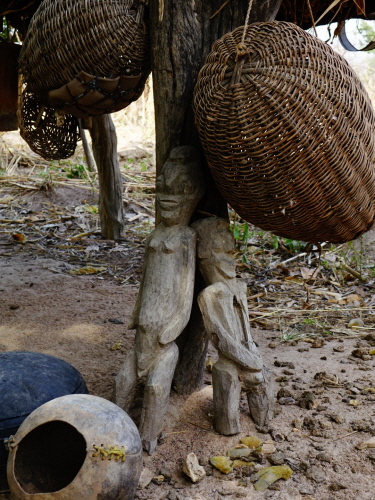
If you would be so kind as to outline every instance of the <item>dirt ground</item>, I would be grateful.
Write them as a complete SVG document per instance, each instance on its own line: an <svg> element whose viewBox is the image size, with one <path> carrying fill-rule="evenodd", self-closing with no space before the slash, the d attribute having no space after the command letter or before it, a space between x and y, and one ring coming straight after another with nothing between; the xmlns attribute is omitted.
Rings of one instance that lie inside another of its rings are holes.
<svg viewBox="0 0 375 500"><path fill-rule="evenodd" d="M313 343L309 341L281 342L280 333L270 330L253 328L252 332L266 363L275 375L277 390L276 414L269 434L260 434L248 416L244 398L241 403L242 433L229 437L220 436L213 430L211 377L207 368L203 389L186 398L172 392L163 436L156 452L151 456L144 454L144 474L135 498L149 500L264 499L287 500L375 500L375 452L374 448L356 449L358 443L368 441L375 433L375 394L374 357L368 354L375 345L371 327L362 337L338 336ZM27 350L54 355L72 364L83 374L91 394L110 399L114 378L135 336L127 327L135 299L142 260L143 236L136 237L130 231L123 241L115 243L101 240L94 227L90 234L74 242L63 235L70 230L69 221L75 224L84 215L76 209L88 195L78 188L69 188L61 186L50 192L32 192L17 198L12 204L1 205L0 260L0 351ZM238 468L225 475L210 465L210 456L225 455L228 449L237 445L243 436L256 436L263 441L272 441L275 449L273 454L260 454L255 466ZM253 472L272 464L287 464L294 472L288 480L279 480L262 493L255 492L252 480ZM182 460L193 451L206 471L206 478L194 485L182 471ZM9 230L9 210L17 212L20 222ZM97 267L92 274L76 274L85 266ZM129 218L139 218L139 206ZM27 235L23 241L17 240L16 234ZM10 195L0 189L0 197ZM35 227L39 228L40 236L35 235Z"/></svg>

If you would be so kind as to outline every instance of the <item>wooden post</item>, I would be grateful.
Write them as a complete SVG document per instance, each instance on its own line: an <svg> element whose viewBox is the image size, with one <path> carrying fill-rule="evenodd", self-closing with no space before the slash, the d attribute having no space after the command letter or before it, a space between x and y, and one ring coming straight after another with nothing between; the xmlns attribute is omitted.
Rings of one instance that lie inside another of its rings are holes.
<svg viewBox="0 0 375 500"><path fill-rule="evenodd" d="M211 49L213 42L228 32L244 24L248 6L248 0L239 0L231 1L219 12L224 0L197 0L193 2L182 2L178 0L153 0L150 4L150 20L153 82L156 128L156 168L159 173L171 150L178 145L194 145L201 153L201 160L206 187L206 195L198 206L198 210L211 213L221 217L227 217L227 204L219 194L206 163L195 126L192 108L193 92L198 73ZM205 345L208 337L203 333L199 308L193 306L192 318L179 344L182 358L177 367L174 383L174 387L181 393L189 393L199 388L205 355ZM274 20L283 0L254 0L250 17L250 22ZM198 213L192 219L201 217ZM159 222L159 213L155 217Z"/></svg>
<svg viewBox="0 0 375 500"><path fill-rule="evenodd" d="M98 171L99 183L99 210L101 226L101 233L103 238L116 240L123 236L124 226L124 215L122 195L122 179L119 167L117 152L117 139L115 127L110 115L102 115L93 118L90 133L92 138L93 152Z"/></svg>

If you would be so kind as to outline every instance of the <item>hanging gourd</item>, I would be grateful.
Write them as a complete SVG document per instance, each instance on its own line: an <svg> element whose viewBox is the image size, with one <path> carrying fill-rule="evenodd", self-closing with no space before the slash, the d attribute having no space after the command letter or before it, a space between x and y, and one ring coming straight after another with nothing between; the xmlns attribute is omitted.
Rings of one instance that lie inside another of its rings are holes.
<svg viewBox="0 0 375 500"><path fill-rule="evenodd" d="M368 95L358 78L345 60L325 43L289 22L266 22L238 28L215 42L204 66L199 73L194 95L194 107L196 122L207 160L219 189L226 200L242 218L261 228L280 236L315 243L326 241L338 243L356 238L372 226L375 215L375 114Z"/></svg>
<svg viewBox="0 0 375 500"><path fill-rule="evenodd" d="M150 71L149 39L144 20L144 0L111 0L107 1L87 0L43 0L31 21L22 48L19 64L25 88L21 98L21 134L32 148L47 159L67 158L73 154L78 137L77 119L117 111L124 108L141 96Z"/></svg>

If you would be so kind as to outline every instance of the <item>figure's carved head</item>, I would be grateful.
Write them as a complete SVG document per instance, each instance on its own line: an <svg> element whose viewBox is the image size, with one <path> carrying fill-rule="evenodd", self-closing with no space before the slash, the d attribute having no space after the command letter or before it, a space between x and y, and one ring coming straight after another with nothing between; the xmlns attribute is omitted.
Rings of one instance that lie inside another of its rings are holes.
<svg viewBox="0 0 375 500"><path fill-rule="evenodd" d="M198 238L197 247L197 254L199 261L199 267L206 283L209 284L219 281L224 281L235 278L235 261L232 255L234 248L234 239L229 227L229 222L225 219L214 217L198 220L192 226L197 233Z"/></svg>
<svg viewBox="0 0 375 500"><path fill-rule="evenodd" d="M161 221L167 226L178 225L178 224L187 225L197 205L204 193L204 185L198 152L195 148L187 146L180 146L172 151L161 172L156 181L156 203L160 212Z"/></svg>

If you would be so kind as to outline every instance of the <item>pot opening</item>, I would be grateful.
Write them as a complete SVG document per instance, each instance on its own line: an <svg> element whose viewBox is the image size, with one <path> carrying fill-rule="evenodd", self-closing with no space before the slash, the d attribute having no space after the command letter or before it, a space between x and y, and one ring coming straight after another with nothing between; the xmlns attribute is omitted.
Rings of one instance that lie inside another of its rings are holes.
<svg viewBox="0 0 375 500"><path fill-rule="evenodd" d="M35 428L20 441L16 454L14 465L14 475L22 489L28 494L53 492L63 489L71 483L81 469L86 457L86 442L83 436L70 424L60 421L51 421Z"/></svg>

